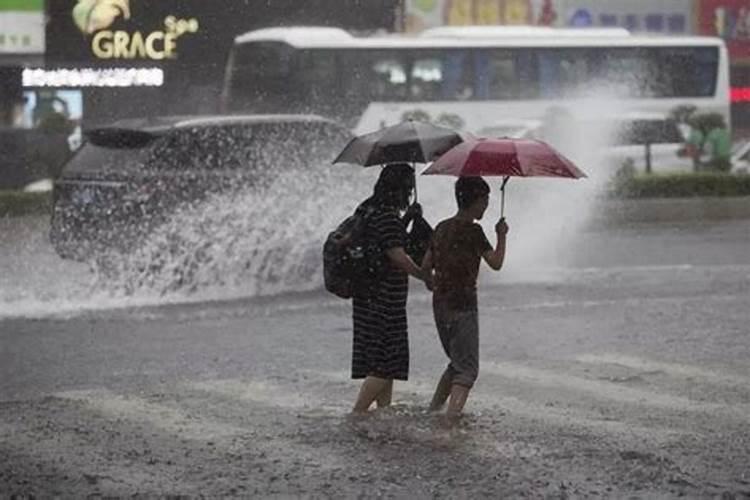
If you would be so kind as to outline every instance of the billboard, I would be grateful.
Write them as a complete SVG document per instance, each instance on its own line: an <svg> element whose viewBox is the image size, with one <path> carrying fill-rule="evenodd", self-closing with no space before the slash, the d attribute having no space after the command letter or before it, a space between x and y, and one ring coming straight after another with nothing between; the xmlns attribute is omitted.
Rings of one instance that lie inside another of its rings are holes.
<svg viewBox="0 0 750 500"><path fill-rule="evenodd" d="M314 2L302 2L296 0L47 0L47 65L57 67L147 66L164 67L177 65L222 67L234 37L247 31L270 26L310 24L341 27L356 30L394 29L397 0L318 0Z"/></svg>
<svg viewBox="0 0 750 500"><path fill-rule="evenodd" d="M693 26L693 11L692 2L684 0L571 0L406 0L406 31L417 32L426 28L444 25L517 25L522 24L579 27L624 27L634 32L646 32L668 34L690 34Z"/></svg>
<svg viewBox="0 0 750 500"><path fill-rule="evenodd" d="M45 50L44 7L44 0L0 0L0 54L43 54Z"/></svg>
<svg viewBox="0 0 750 500"><path fill-rule="evenodd" d="M725 39L732 62L737 63L750 64L750 2L746 0L699 0L698 13L698 19L699 32L702 34L721 37Z"/></svg>

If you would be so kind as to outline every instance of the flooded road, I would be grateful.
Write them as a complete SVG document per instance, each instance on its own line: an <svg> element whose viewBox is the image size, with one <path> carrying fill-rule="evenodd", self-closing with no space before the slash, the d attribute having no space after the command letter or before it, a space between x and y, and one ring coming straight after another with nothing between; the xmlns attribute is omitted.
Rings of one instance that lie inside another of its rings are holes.
<svg viewBox="0 0 750 500"><path fill-rule="evenodd" d="M165 301L136 308L119 298L115 307L65 307L36 293L36 303L17 301L14 313L9 294L47 285L58 298L71 299L55 287L79 286L78 304L85 302L89 276L85 265L59 262L39 239L38 259L29 265L6 239L2 259L6 311L0 316L0 492L51 496L161 494L419 498L434 497L668 497L750 497L750 329L750 220L709 223L647 224L585 230L556 252L555 265L512 257L497 279L480 278L481 363L479 380L467 405L468 413L457 432L445 435L425 409L445 361L436 336L427 292L414 285L409 300L411 374L409 382L395 384L394 407L354 424L345 418L359 386L349 379L351 324L349 303L318 291L260 297L217 297L223 300ZM25 242L41 238L44 222L23 222ZM18 269L26 269L32 283L20 284Z"/></svg>

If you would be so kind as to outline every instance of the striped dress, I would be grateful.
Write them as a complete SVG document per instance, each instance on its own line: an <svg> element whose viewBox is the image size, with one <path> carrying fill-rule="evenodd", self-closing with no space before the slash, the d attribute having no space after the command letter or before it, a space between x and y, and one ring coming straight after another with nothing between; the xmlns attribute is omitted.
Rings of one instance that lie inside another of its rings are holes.
<svg viewBox="0 0 750 500"><path fill-rule="evenodd" d="M385 265L380 278L370 294L355 294L353 301L353 337L352 378L362 378L372 376L388 379L407 380L409 367L409 348L407 330L406 306L408 290L408 275L385 258ZM406 233L404 225L396 210L391 208L377 208L371 217L366 230L367 236L383 252L390 248L404 247L406 242Z"/></svg>

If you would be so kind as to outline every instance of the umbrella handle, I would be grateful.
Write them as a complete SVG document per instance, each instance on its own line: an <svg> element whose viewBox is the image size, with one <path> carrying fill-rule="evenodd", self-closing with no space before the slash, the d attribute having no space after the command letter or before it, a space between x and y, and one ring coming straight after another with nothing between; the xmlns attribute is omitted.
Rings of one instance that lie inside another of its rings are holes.
<svg viewBox="0 0 750 500"><path fill-rule="evenodd" d="M506 185L509 180L510 176L505 176L502 183L501 188L501 218L504 218L504 213L505 187Z"/></svg>

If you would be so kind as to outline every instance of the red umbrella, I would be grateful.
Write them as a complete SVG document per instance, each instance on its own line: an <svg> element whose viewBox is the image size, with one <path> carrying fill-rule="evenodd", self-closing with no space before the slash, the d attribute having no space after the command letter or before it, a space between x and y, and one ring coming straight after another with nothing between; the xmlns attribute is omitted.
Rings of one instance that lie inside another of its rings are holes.
<svg viewBox="0 0 750 500"><path fill-rule="evenodd" d="M482 138L478 139L470 139L457 145L446 152L421 173L425 175L486 176L499 176L504 177L502 188L501 217L504 211L504 191L505 185L511 176L527 177L538 176L572 178L588 177L568 159L549 145L537 140L503 138L499 139Z"/></svg>

